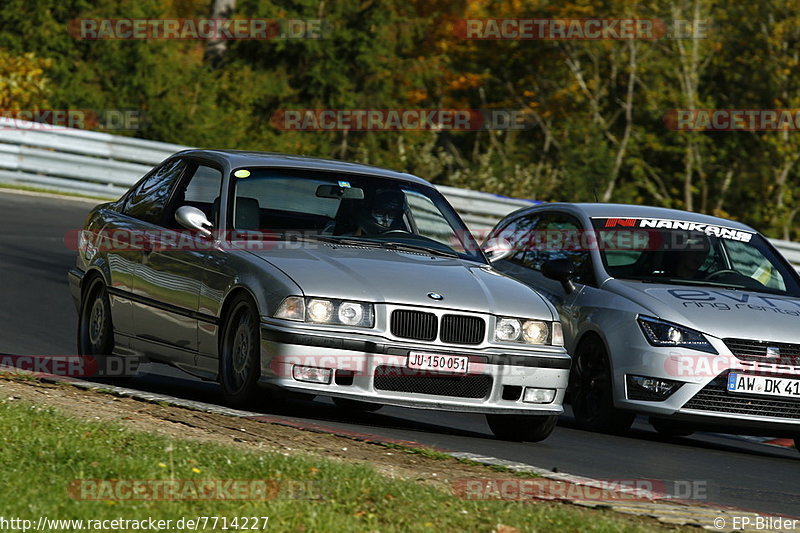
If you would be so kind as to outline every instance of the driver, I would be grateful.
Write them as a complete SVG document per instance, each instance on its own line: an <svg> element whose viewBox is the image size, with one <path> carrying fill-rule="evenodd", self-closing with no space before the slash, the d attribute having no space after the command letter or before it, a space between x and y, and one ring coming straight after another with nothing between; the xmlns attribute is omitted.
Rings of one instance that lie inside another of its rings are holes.
<svg viewBox="0 0 800 533"><path fill-rule="evenodd" d="M379 189L372 198L359 207L356 217L358 227L353 234L354 236L373 235L379 235L392 230L407 230L403 217L408 208L405 196L401 189Z"/></svg>
<svg viewBox="0 0 800 533"><path fill-rule="evenodd" d="M672 265L669 270L670 274L676 278L683 279L693 279L704 278L703 274L699 270L705 263L710 251L710 243L707 237L703 235L697 235L686 240L686 249L671 252Z"/></svg>

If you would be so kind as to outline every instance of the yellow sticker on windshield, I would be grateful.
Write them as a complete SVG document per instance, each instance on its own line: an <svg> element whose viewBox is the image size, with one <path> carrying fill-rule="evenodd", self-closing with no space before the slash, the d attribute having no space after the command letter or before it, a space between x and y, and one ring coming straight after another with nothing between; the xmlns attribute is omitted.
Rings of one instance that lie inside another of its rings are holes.
<svg viewBox="0 0 800 533"><path fill-rule="evenodd" d="M235 177L240 178L246 178L250 176L250 171L245 169L239 169L241 170L237 170L234 174Z"/></svg>

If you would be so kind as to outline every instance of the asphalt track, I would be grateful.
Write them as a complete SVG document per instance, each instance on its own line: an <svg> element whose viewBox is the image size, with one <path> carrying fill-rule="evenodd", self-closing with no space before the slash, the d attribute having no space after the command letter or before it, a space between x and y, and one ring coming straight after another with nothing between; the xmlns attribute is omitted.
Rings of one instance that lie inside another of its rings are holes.
<svg viewBox="0 0 800 533"><path fill-rule="evenodd" d="M574 429L570 415L564 415L552 436L542 443L510 443L494 439L481 415L457 414L388 407L374 414L346 415L325 398L311 402L295 402L278 410L265 407L266 411L319 422L358 432L371 433L394 439L410 440L446 449L492 456L583 476L605 479L644 479L674 481L699 481L706 484L711 502L765 513L800 517L800 453L723 435L697 434L687 438L666 439L656 434L645 420L639 418L627 436L604 435ZM81 228L91 204L81 201L0 192L0 354L31 355L62 355L75 353L76 313L67 287L66 274L76 254L64 244L67 232ZM123 386L190 399L222 403L218 385L201 381L165 365L151 365L149 373Z"/></svg>

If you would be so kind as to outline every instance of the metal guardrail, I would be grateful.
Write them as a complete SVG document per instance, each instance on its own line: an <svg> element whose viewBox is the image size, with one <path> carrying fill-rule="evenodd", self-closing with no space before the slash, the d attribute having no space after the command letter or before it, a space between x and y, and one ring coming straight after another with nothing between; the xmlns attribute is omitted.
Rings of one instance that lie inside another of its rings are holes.
<svg viewBox="0 0 800 533"><path fill-rule="evenodd" d="M190 147L64 127L52 127L41 124L0 117L0 183L30 186L62 192L81 193L106 198L117 198L152 167L174 153ZM487 230L505 215L515 210L538 202L443 186L438 189L446 196L472 230ZM800 269L800 243L778 240L771 240L796 268Z"/></svg>

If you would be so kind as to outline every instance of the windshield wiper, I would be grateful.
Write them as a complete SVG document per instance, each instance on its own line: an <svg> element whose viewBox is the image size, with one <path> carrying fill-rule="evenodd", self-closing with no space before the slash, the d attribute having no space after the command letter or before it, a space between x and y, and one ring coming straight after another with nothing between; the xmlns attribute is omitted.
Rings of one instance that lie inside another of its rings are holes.
<svg viewBox="0 0 800 533"><path fill-rule="evenodd" d="M438 248L401 242L388 241L378 243L389 249L397 251L404 251L419 252L419 251L447 257L458 258L459 256L456 252L445 250Z"/></svg>
<svg viewBox="0 0 800 533"><path fill-rule="evenodd" d="M403 251L424 252L436 255L456 258L460 257L456 252L434 247L395 241L388 241L369 239L364 239L349 237L328 236L320 235L308 236L310 240L315 240L333 244L338 244L352 246L362 246L389 249L395 251Z"/></svg>
<svg viewBox="0 0 800 533"><path fill-rule="evenodd" d="M381 243L373 240L334 236L318 235L310 235L305 237L308 241L313 241L352 246L380 247Z"/></svg>
<svg viewBox="0 0 800 533"><path fill-rule="evenodd" d="M662 279L654 278L618 278L621 279L626 279L635 281L639 281L643 283L658 284L671 284L695 286L711 286L724 288L732 290L754 290L742 285L734 285L705 280L691 280L666 278Z"/></svg>

